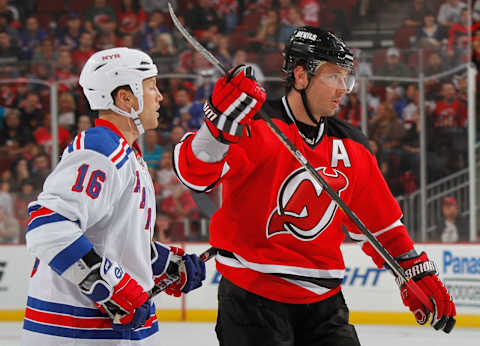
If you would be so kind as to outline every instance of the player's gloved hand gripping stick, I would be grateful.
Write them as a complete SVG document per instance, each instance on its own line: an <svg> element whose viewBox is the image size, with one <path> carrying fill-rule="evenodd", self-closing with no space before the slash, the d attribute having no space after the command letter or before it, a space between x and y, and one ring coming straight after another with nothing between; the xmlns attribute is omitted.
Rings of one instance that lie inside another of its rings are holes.
<svg viewBox="0 0 480 346"><path fill-rule="evenodd" d="M185 285L187 279L185 275L182 276L182 272L177 270L177 273L167 274L166 273L154 278L155 284L151 291L147 293L149 300L164 291L168 294L178 296L178 292L180 292ZM200 261L205 262L214 257L217 251L216 248L211 247L198 256ZM121 318L123 318L122 314L117 313L114 317L114 323L120 323ZM178 250L182 250L184 249L175 248L174 252L173 256L178 256ZM193 287L192 289L197 287Z"/></svg>
<svg viewBox="0 0 480 346"><path fill-rule="evenodd" d="M368 241L381 256L394 273L396 277L402 280L402 287L414 297L418 303L425 307L427 313L433 313L435 318L437 310L432 302L434 295L429 298L415 281L412 275L407 275L405 271L362 222L356 215L343 201L320 175L304 156L282 132L269 116L261 108L258 113L277 137L309 173L312 177L326 192L337 204L341 210L345 213L366 237ZM177 28L191 45L192 44L211 64L225 75L230 77L228 70L207 50L194 38L190 34L182 25L175 14L170 3L168 5L171 18ZM456 320L451 316L446 327L443 323L443 330L448 333L452 330Z"/></svg>

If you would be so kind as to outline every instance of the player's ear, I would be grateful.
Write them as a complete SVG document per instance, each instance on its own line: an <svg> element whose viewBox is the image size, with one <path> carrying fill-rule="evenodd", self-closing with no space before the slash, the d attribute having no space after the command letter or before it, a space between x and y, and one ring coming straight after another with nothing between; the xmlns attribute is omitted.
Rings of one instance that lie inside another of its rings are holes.
<svg viewBox="0 0 480 346"><path fill-rule="evenodd" d="M130 112L130 108L135 107L135 98L132 92L128 89L124 88L120 88L115 94L114 97L114 101L117 106L118 107L123 110Z"/></svg>
<svg viewBox="0 0 480 346"><path fill-rule="evenodd" d="M304 66L298 65L293 69L293 73L295 78L295 88L301 90L307 87L308 83L308 73Z"/></svg>

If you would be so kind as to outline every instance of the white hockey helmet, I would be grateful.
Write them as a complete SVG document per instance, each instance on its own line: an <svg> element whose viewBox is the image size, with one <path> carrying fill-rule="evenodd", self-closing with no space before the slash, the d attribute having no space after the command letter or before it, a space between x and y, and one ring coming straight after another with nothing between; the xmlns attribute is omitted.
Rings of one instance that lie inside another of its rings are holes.
<svg viewBox="0 0 480 346"><path fill-rule="evenodd" d="M141 135L145 131L138 116L143 110L143 89L142 82L143 80L157 75L157 68L150 56L140 50L123 47L121 48L113 48L100 51L92 55L85 64L81 72L79 82L88 101L92 110L111 110L121 115L129 117L133 119ZM139 108L136 111L132 108L129 112L119 109L114 103L111 93L120 86L129 86L138 101Z"/></svg>

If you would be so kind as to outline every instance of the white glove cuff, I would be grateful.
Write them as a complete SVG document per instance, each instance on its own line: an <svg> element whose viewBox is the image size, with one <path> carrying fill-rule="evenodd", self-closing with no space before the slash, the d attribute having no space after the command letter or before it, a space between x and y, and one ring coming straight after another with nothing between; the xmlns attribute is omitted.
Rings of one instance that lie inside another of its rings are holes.
<svg viewBox="0 0 480 346"><path fill-rule="evenodd" d="M194 154L199 160L210 163L222 161L225 156L229 148L229 145L220 142L215 139L209 130L204 122L199 129L196 134L192 141L192 150Z"/></svg>

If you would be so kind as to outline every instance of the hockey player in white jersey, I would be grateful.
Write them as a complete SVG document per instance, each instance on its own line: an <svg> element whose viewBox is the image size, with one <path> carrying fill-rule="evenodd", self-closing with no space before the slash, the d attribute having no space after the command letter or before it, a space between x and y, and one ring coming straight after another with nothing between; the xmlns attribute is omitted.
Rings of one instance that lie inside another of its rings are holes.
<svg viewBox="0 0 480 346"><path fill-rule="evenodd" d="M182 280L166 292L177 296L201 286L205 276L205 264L195 255L185 255L182 249L168 247L152 240L156 212L154 188L147 168L136 140L144 131L158 127L158 109L163 98L156 86L157 69L148 55L138 50L126 48L114 48L94 53L84 66L79 81L92 109L100 111L95 127L80 133L65 150L59 163L46 180L38 199L29 205L30 218L26 234L27 249L37 258L31 276L22 337L22 345L161 345L153 302L149 299L148 292L166 274L179 274Z"/></svg>

